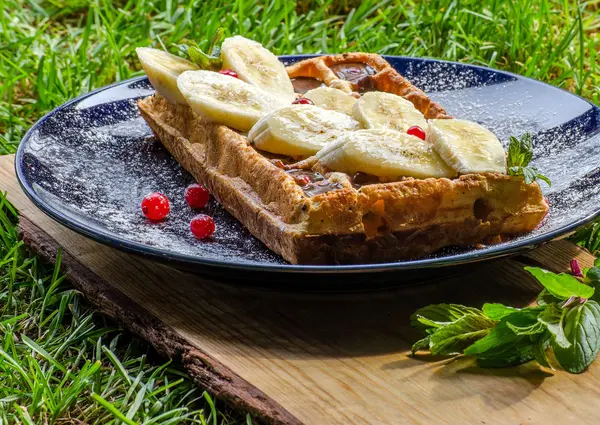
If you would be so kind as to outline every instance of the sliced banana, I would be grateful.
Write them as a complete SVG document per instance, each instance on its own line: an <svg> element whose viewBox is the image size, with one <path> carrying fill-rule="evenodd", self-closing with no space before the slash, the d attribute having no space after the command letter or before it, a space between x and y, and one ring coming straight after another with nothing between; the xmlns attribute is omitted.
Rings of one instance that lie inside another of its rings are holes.
<svg viewBox="0 0 600 425"><path fill-rule="evenodd" d="M356 120L360 122L363 127L368 129L375 128L386 128L404 132L412 126L418 126L425 129L427 125L425 118L414 106L411 102L397 95L389 93L376 91L377 92L367 92L355 103L353 110L353 115Z"/></svg>
<svg viewBox="0 0 600 425"><path fill-rule="evenodd" d="M352 175L359 172L395 180L402 177L429 178L453 177L457 174L445 163L433 149L430 143L408 134L388 129L368 129L344 134L335 142L317 153L317 157L320 163L333 170L343 172Z"/></svg>
<svg viewBox="0 0 600 425"><path fill-rule="evenodd" d="M337 111L352 116L353 107L357 100L356 98L338 89L329 87L319 87L308 91L302 96L309 99L317 106L325 109Z"/></svg>
<svg viewBox="0 0 600 425"><path fill-rule="evenodd" d="M477 123L460 119L434 119L429 121L429 127L427 133L427 140L431 142L434 148L448 165L461 174L491 172L506 173L506 156L503 146L496 136L490 131Z"/></svg>
<svg viewBox="0 0 600 425"><path fill-rule="evenodd" d="M250 131L248 137L258 149L277 154L281 154L296 157L313 155L329 143L333 142L342 135L350 131L358 130L360 126L354 119L345 114L335 111L323 109L312 105L295 104L284 107L261 119Z"/></svg>
<svg viewBox="0 0 600 425"><path fill-rule="evenodd" d="M200 70L196 71L186 71L177 78L177 87L189 105L196 114L216 123L222 124L241 131L248 131L262 117L283 105L280 99L258 88L236 78L211 71Z"/></svg>
<svg viewBox="0 0 600 425"><path fill-rule="evenodd" d="M275 55L265 48L259 43L255 41L247 39L241 36L234 36L224 40L221 47L221 58L223 62L223 67L234 70L238 75L240 79L264 90L278 97L287 104L291 103L295 98L294 90L290 79L284 66Z"/></svg>
<svg viewBox="0 0 600 425"><path fill-rule="evenodd" d="M152 48L141 47L136 49L137 54L142 66L155 90L162 96L171 102L176 103L187 103L177 87L177 77L186 71L199 69L196 65L184 59L164 51Z"/></svg>

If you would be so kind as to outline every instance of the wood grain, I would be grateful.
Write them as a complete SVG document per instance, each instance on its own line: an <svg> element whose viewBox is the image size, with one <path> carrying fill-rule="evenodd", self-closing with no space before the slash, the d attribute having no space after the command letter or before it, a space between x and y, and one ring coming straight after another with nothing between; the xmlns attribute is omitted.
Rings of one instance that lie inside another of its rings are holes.
<svg viewBox="0 0 600 425"><path fill-rule="evenodd" d="M58 246L65 247L65 259L80 265L86 272L72 267L70 277L100 309L122 321L168 356L181 356L198 383L216 392L239 408L249 409L271 423L342 424L530 424L596 423L596 401L600 395L600 369L595 365L582 376L544 370L532 363L511 369L485 370L476 368L471 360L407 356L410 345L419 335L409 326L409 315L420 306L435 302L455 302L476 306L493 301L523 306L532 302L540 288L522 268L527 264L541 264L554 271L566 271L570 259L577 257L585 267L591 265L593 257L566 241L557 241L519 257L474 266L468 275L457 276L432 284L382 292L341 294L294 294L237 287L186 273L97 244L62 227L39 212L26 198L16 183L10 158L0 158L0 190L5 191L22 214L21 228L26 242L51 260ZM125 309L129 304L140 310Z"/></svg>

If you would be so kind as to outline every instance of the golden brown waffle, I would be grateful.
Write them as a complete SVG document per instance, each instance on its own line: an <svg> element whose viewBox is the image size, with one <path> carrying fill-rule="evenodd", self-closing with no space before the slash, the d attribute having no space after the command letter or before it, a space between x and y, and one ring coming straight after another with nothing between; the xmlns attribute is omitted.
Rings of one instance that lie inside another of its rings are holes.
<svg viewBox="0 0 600 425"><path fill-rule="evenodd" d="M208 122L194 114L189 106L171 103L157 94L137 102L141 113L157 137L186 170L207 187L222 205L269 248L293 264L370 263L425 256L447 246L476 244L484 241L532 231L549 211L538 184L525 184L522 178L499 174L468 174L455 179L420 179L406 178L396 182L384 183L367 179L362 182L348 175L319 168L310 158L295 166L255 149L245 136L227 127ZM444 110L397 73L379 56L360 52L305 60L288 68L290 77L316 79L316 85L323 83L350 92L377 89L399 94L410 100L429 118L446 117ZM345 81L338 76L343 70L335 64L368 65L364 73L372 78L371 82L359 81L366 76L355 72ZM311 175L314 182L307 186L299 186L302 175Z"/></svg>
<svg viewBox="0 0 600 425"><path fill-rule="evenodd" d="M336 88L348 93L359 93L372 90L384 91L398 95L412 102L415 106L427 119L444 118L450 118L442 106L434 102L421 90L416 87L396 71L387 61L377 54L361 53L357 52L335 55L321 56L299 62L287 67L288 74L291 78L305 83L307 87L317 86L322 83L330 87Z"/></svg>
<svg viewBox="0 0 600 425"><path fill-rule="evenodd" d="M425 256L447 246L476 244L496 235L515 235L533 230L547 213L548 207L537 184L525 184L522 178L498 174L473 174L454 179L406 179L396 182L353 186L349 177L340 173L325 174L322 186L330 190L316 194L296 183L294 172L284 170L277 161L268 158L253 148L246 137L226 127L207 122L193 113L189 106L170 103L157 94L137 102L141 113L158 138L183 167L208 188L218 201L255 236L289 262L298 264L371 263Z"/></svg>

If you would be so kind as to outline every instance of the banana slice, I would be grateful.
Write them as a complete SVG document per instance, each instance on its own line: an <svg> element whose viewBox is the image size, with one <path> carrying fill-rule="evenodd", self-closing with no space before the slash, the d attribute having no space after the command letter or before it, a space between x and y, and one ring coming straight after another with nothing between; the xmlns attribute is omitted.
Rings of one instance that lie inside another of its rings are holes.
<svg viewBox="0 0 600 425"><path fill-rule="evenodd" d="M429 121L429 127L427 133L427 140L431 142L434 148L448 165L461 174L491 172L506 173L506 156L503 146L496 136L490 131L477 123L460 119L434 119Z"/></svg>
<svg viewBox="0 0 600 425"><path fill-rule="evenodd" d="M195 113L211 121L228 126L241 131L248 131L262 117L283 105L279 99L260 89L236 78L211 71L200 70L196 71L186 71L177 78L177 85L182 95Z"/></svg>
<svg viewBox="0 0 600 425"><path fill-rule="evenodd" d="M379 177L383 177L396 180L401 177L430 178L452 177L457 174L445 163L433 149L430 143L408 134L388 129L368 129L344 134L334 143L319 151L316 155L320 163L333 170L343 172L352 175L357 172L361 172Z"/></svg>
<svg viewBox="0 0 600 425"><path fill-rule="evenodd" d="M286 103L291 103L295 98L294 90L290 79L284 66L275 55L265 48L259 43L255 41L247 39L241 36L234 36L224 40L221 47L221 58L223 62L223 68L229 68L234 70L238 74L239 78L276 96Z"/></svg>
<svg viewBox="0 0 600 425"><path fill-rule="evenodd" d="M136 52L143 68L147 75L152 85L159 94L171 102L186 104L187 102L180 92L177 86L177 77L182 73L186 71L199 69L196 65L184 59L164 51L152 48L141 47L136 49Z"/></svg>
<svg viewBox="0 0 600 425"><path fill-rule="evenodd" d="M274 112L260 120L251 130L248 136L257 149L277 154L281 154L295 157L312 155L347 132L360 129L359 123L344 113L323 109L316 106L296 104L287 106Z"/></svg>
<svg viewBox="0 0 600 425"><path fill-rule="evenodd" d="M338 111L351 116L353 115L352 111L357 99L350 95L338 89L329 87L319 87L308 91L302 96L311 100L317 106L325 109Z"/></svg>
<svg viewBox="0 0 600 425"><path fill-rule="evenodd" d="M382 92L366 92L355 104L353 110L353 115L356 120L360 122L363 127L368 129L375 128L386 128L404 132L412 126L419 126L425 130L427 124L425 118L414 106L411 102L399 96L390 93Z"/></svg>

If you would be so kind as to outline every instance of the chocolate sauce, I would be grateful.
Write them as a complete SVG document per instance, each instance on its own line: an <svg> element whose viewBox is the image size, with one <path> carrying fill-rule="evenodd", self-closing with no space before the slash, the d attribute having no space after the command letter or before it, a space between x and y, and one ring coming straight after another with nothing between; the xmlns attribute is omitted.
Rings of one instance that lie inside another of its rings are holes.
<svg viewBox="0 0 600 425"><path fill-rule="evenodd" d="M365 185L374 184L380 183L378 177L368 174L360 172L357 172L352 178L352 182L355 187L360 187Z"/></svg>
<svg viewBox="0 0 600 425"><path fill-rule="evenodd" d="M374 69L370 66L366 64L357 62L352 62L350 63L342 63L331 65L330 68L337 76L338 78L346 80L353 83L357 83L360 80L365 77L374 75L376 73Z"/></svg>
<svg viewBox="0 0 600 425"><path fill-rule="evenodd" d="M307 196L311 197L331 191L343 188L342 184L335 182L331 182L325 179L323 175L315 171L298 169L294 169L286 172L290 174L301 187ZM303 184L306 180L310 181L306 184Z"/></svg>
<svg viewBox="0 0 600 425"><path fill-rule="evenodd" d="M324 86L323 82L315 78L309 77L298 77L292 79L292 84L295 92L298 93L303 94L310 90L323 86Z"/></svg>

